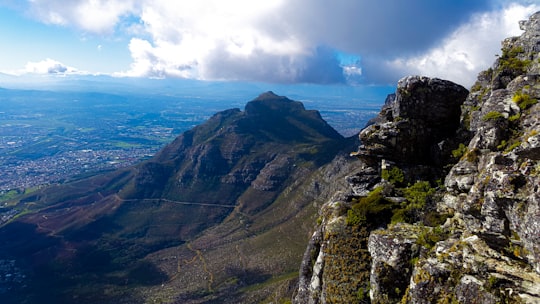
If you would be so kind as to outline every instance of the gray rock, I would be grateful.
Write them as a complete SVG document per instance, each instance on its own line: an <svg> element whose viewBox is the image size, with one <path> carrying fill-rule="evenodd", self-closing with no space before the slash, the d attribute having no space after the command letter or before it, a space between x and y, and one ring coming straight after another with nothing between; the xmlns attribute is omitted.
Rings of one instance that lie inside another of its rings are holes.
<svg viewBox="0 0 540 304"><path fill-rule="evenodd" d="M395 98L388 98L380 114L374 123L360 132L360 138L362 145L359 150L358 154L365 159L371 158L388 159L392 161L419 164L430 164L436 160L438 156L432 155L433 147L454 133L459 125L460 107L469 92L461 86L446 80L417 76L410 76L399 80Z"/></svg>
<svg viewBox="0 0 540 304"><path fill-rule="evenodd" d="M372 303L540 303L540 102L540 11L519 24L525 32L519 37L503 40L503 53L490 70L480 73L478 81L466 99L466 90L460 86L443 80L416 76L405 77L399 81L396 94L388 97L379 115L360 133L361 147L353 154L361 159L363 169L349 176L350 192L324 205L321 211L322 219L310 248L319 248L308 267L309 279L304 279L304 287L311 283L310 302L300 300L295 303L339 303L364 301L366 282L362 283L365 265L355 260L366 246L369 251L369 296ZM417 180L432 180L443 176L445 186L438 189L434 208L426 208L420 217L436 210L451 215L441 227L425 227L419 224L369 225L353 229L345 225L347 213L355 202L366 196L376 186L382 187L387 200L401 206L408 203L401 197L394 197L399 188ZM387 161L403 170L408 180L399 187L381 180L379 175ZM448 155L460 142L464 153L453 158ZM367 243L362 248L363 237L357 232L371 229ZM354 277L338 288L336 284L345 276ZM356 292L357 298L349 297ZM359 247L350 246L356 242Z"/></svg>
<svg viewBox="0 0 540 304"><path fill-rule="evenodd" d="M412 272L412 266L411 262L418 254L419 249L416 243L419 231L419 227L403 224L402 223L385 230L379 230L373 231L370 235L368 243L368 250L372 257L370 277L370 297L373 303L390 303L399 302L408 286L410 277Z"/></svg>

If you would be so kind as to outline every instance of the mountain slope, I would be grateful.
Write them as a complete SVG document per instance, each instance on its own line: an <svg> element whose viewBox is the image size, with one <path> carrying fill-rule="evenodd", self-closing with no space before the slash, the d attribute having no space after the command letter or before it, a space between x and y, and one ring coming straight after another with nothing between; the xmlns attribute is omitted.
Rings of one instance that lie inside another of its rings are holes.
<svg viewBox="0 0 540 304"><path fill-rule="evenodd" d="M335 163L330 162L341 149L351 149L354 139L345 139L323 121L318 112L305 110L302 104L268 92L247 104L245 111L234 109L217 113L205 123L184 133L149 160L134 167L36 191L12 202L12 207L19 215L0 228L0 261L15 268L6 269L25 277L24 282L0 281L5 298L13 303L37 301L42 298L57 303L113 303L136 303L157 301L191 303L200 303L228 297L234 302L270 296L268 286L288 284L294 277L311 224L303 227L302 221L313 222L318 193L333 186L333 179L327 176L339 175L350 162L340 157ZM287 287L283 294L292 293Z"/></svg>

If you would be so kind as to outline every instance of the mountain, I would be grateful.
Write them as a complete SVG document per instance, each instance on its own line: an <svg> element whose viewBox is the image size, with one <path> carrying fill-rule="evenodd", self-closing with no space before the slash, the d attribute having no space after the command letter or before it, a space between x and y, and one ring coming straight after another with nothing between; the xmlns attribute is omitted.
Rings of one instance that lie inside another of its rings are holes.
<svg viewBox="0 0 540 304"><path fill-rule="evenodd" d="M301 103L267 92L246 104L244 111L233 109L219 112L202 124L180 135L151 159L136 166L35 191L10 202L8 206L13 218L0 228L0 292L4 303L132 303L157 302L205 303L220 302L249 303L291 295L306 241L309 237L317 208L332 190L346 185L336 177L350 171L353 161L340 151L350 151L357 144L354 138L343 138L323 120L317 111L305 109Z"/></svg>
<svg viewBox="0 0 540 304"><path fill-rule="evenodd" d="M479 74L478 80L469 92L459 85L440 79L416 76L405 77L399 81L395 94L390 95L380 113L359 135L362 144L353 155L359 158L360 171L348 174L349 189L338 196L334 196L321 207L317 228L307 247L300 269L299 285L294 299L294 303L540 303L540 103L540 11L519 24L524 34L502 41L502 54L489 69Z"/></svg>
<svg viewBox="0 0 540 304"><path fill-rule="evenodd" d="M479 74L477 83L469 90L447 80L412 75L401 79L376 118L358 135L360 140L343 138L327 125L316 111L306 111L302 105L268 91L246 105L245 110L233 109L217 113L203 124L184 133L149 160L130 168L35 191L8 203L7 221L0 229L0 292L5 303L288 303L378 303L540 303L540 103L540 11L520 24L525 33L503 41L502 53L491 68Z"/></svg>

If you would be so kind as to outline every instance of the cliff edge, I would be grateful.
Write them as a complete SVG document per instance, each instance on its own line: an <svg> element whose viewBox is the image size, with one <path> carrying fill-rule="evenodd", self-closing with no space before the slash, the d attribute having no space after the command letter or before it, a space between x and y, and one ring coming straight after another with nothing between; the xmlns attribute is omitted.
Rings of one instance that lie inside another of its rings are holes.
<svg viewBox="0 0 540 304"><path fill-rule="evenodd" d="M294 299L298 303L540 303L540 116L540 11L520 23L524 34L502 41L502 54L489 69L479 74L478 80L469 92L459 85L443 80L411 75L400 80L395 94L390 95L380 113L360 134L361 146L352 154L359 158L359 173L349 176L350 190L337 194L321 208L319 223L306 251L300 270L299 287Z"/></svg>

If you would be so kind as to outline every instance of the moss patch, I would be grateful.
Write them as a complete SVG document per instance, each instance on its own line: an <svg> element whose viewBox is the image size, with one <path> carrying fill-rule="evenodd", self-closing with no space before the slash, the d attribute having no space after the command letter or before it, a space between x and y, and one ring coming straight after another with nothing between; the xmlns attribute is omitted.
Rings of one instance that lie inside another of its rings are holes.
<svg viewBox="0 0 540 304"><path fill-rule="evenodd" d="M383 187L379 187L371 191L368 196L358 199L347 212L347 216L346 221L347 225L352 226L363 225L371 223L376 224L380 222L386 222L385 218L390 218L392 214L392 210L395 208L395 204L385 199L382 193Z"/></svg>
<svg viewBox="0 0 540 304"><path fill-rule="evenodd" d="M517 91L512 98L513 102L514 102L518 105L521 110L525 110L529 108L533 105L537 103L538 103L538 101L530 96L531 95L526 94L521 91Z"/></svg>
<svg viewBox="0 0 540 304"><path fill-rule="evenodd" d="M504 115L501 113L497 111L490 111L482 117L482 120L485 121L497 120L498 119L504 118Z"/></svg>

